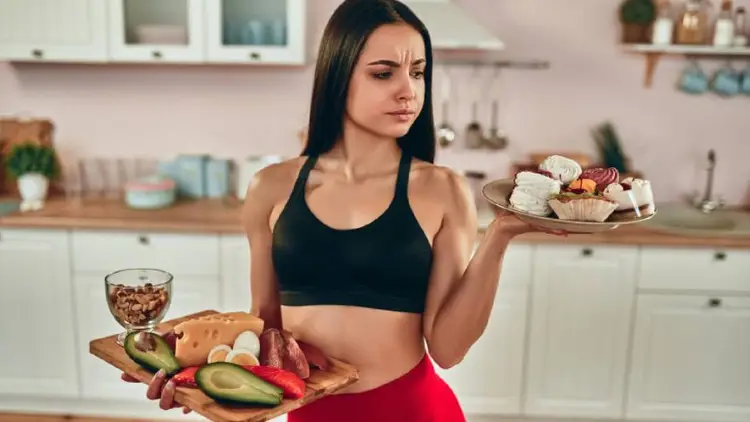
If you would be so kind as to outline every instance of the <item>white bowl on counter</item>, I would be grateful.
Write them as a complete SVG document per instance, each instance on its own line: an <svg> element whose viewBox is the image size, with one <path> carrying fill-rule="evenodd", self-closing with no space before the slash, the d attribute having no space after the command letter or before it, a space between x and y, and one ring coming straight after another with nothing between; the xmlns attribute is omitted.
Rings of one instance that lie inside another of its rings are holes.
<svg viewBox="0 0 750 422"><path fill-rule="evenodd" d="M158 209L170 207L175 201L176 197L176 184L174 180L163 176L151 176L129 182L125 186L125 202L128 207L135 209Z"/></svg>

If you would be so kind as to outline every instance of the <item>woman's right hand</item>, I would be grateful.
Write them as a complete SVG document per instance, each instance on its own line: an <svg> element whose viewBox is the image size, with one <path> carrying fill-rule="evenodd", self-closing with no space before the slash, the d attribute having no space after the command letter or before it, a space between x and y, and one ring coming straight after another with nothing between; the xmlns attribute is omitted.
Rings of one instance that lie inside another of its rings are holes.
<svg viewBox="0 0 750 422"><path fill-rule="evenodd" d="M182 406L174 401L176 389L175 383L171 380L167 380L166 372L164 370L160 370L154 375L147 388L146 397L150 400L154 400L159 399L159 407L164 410L168 410L180 407L182 407L183 413L187 414L192 411L187 407ZM141 382L124 372L121 377L123 381L127 382L136 383Z"/></svg>

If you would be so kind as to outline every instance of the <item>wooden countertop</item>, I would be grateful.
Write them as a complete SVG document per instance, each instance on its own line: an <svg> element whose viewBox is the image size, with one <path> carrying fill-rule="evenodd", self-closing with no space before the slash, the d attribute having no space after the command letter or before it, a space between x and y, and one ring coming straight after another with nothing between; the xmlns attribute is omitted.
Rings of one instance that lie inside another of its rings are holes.
<svg viewBox="0 0 750 422"><path fill-rule="evenodd" d="M15 213L0 217L0 227L77 229L130 230L143 230L169 232L241 234L240 214L242 205L237 199L206 199L190 201L186 200L180 201L170 208L159 210L135 210L127 208L117 199L92 198L75 201L66 201L62 199L50 199L43 210L23 213ZM654 245L682 247L750 248L750 237L689 237L659 232L642 225L640 226L626 226L604 233L592 235L571 235L564 237L545 234L529 234L518 237L515 241L526 243L566 243L587 244Z"/></svg>

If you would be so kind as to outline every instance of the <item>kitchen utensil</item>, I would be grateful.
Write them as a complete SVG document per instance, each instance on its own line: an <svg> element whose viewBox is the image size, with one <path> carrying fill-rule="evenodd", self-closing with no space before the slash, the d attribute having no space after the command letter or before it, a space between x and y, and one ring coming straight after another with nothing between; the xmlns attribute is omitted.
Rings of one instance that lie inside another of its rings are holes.
<svg viewBox="0 0 750 422"><path fill-rule="evenodd" d="M499 133L498 122L498 100L492 100L492 119L491 126L489 130L489 136L484 139L484 145L491 149L500 150L507 148L509 141L508 137L503 133Z"/></svg>
<svg viewBox="0 0 750 422"><path fill-rule="evenodd" d="M168 311L172 298L172 287L173 275L163 270L143 268L133 268L115 271L105 276L105 294L109 310L115 319L126 331L121 333L117 337L117 344L122 346L127 335L135 331L152 331L155 326L160 323Z"/></svg>
<svg viewBox="0 0 750 422"><path fill-rule="evenodd" d="M441 148L446 148L452 145L455 139L456 135L455 131L452 126L448 122L447 118L448 112L448 102L446 101L442 104L443 110L443 121L437 130L438 143Z"/></svg>
<svg viewBox="0 0 750 422"><path fill-rule="evenodd" d="M281 162L284 157L277 155L263 155L259 156L249 156L244 161L239 164L238 169L239 173L237 178L236 195L238 199L239 199L244 201L247 189L252 179L257 172L269 165Z"/></svg>
<svg viewBox="0 0 750 422"><path fill-rule="evenodd" d="M476 149L481 147L485 140L484 138L482 126L478 121L477 114L477 108L478 106L475 100L472 105L472 120L467 126L465 136L466 147L469 149Z"/></svg>
<svg viewBox="0 0 750 422"><path fill-rule="evenodd" d="M640 223L651 219L656 213L643 217L635 218L631 220L612 222L607 221L603 222L593 222L562 220L552 217L541 217L521 211L511 206L509 199L514 187L514 178L507 178L494 181L487 184L483 187L482 192L485 198L493 205L505 211L513 213L521 220L535 226L557 231L564 231L573 234L590 234L604 232L614 229L622 225L626 225Z"/></svg>
<svg viewBox="0 0 750 422"><path fill-rule="evenodd" d="M125 202L128 207L135 209L156 209L165 208L173 204L176 198L176 183L171 179L158 175L137 179L125 184Z"/></svg>

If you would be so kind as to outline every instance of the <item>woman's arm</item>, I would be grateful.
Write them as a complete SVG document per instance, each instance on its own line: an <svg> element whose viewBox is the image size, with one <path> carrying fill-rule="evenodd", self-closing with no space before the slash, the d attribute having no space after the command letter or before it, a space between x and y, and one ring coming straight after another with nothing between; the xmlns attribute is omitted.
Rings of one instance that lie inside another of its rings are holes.
<svg viewBox="0 0 750 422"><path fill-rule="evenodd" d="M270 215L274 205L273 195L275 189L273 177L274 169L266 168L255 175L248 188L242 211L242 221L250 246L250 260L251 264L250 275L251 294L252 298L251 313L264 320L264 329L273 328L282 329L282 321L279 294L276 275L272 264L271 253L272 235L269 223Z"/></svg>
<svg viewBox="0 0 750 422"><path fill-rule="evenodd" d="M452 173L443 184L441 196L447 207L444 214L442 225L433 242L434 260L423 325L424 334L431 357L441 368L449 368L459 363L485 330L495 300L501 269L501 264L509 243L515 235L536 230L512 216L498 216L486 231L473 257L469 262L477 233L477 217L472 192L464 179Z"/></svg>

